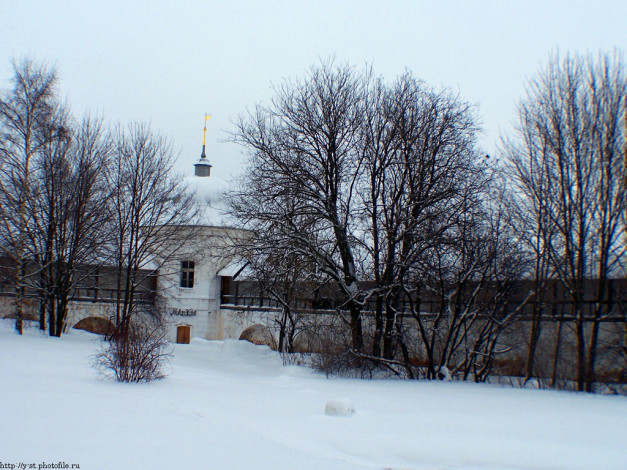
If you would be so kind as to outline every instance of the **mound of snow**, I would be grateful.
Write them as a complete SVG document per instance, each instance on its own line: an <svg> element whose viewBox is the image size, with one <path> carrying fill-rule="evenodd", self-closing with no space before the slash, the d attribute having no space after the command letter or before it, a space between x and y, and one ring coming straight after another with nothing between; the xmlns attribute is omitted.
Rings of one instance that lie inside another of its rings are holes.
<svg viewBox="0 0 627 470"><path fill-rule="evenodd" d="M335 399L327 401L325 408L325 415L330 416L339 416L346 417L351 416L355 414L355 410L354 406L350 400L346 399Z"/></svg>

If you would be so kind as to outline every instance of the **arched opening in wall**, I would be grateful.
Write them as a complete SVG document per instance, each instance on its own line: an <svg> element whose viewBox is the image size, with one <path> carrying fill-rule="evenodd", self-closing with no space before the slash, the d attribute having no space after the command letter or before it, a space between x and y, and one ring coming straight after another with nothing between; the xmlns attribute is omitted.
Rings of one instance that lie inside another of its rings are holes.
<svg viewBox="0 0 627 470"><path fill-rule="evenodd" d="M177 327L177 336L176 343L181 344L190 344L191 336L191 326L187 325L180 325L178 326Z"/></svg>
<svg viewBox="0 0 627 470"><path fill-rule="evenodd" d="M276 350L277 348L277 344L273 334L270 329L266 326L260 324L256 324L246 328L242 333L239 338L239 340L245 340L257 345L265 345L270 347L271 349Z"/></svg>
<svg viewBox="0 0 627 470"><path fill-rule="evenodd" d="M115 329L115 325L107 319L100 317L93 316L82 319L73 326L74 330L75 329L87 331L91 333L102 335L111 335Z"/></svg>

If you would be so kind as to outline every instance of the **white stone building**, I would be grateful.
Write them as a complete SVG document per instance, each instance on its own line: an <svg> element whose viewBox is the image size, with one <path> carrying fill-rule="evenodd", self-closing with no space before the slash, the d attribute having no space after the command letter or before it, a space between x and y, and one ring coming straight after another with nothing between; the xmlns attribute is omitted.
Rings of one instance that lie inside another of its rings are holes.
<svg viewBox="0 0 627 470"><path fill-rule="evenodd" d="M204 142L201 157L195 165L195 174L186 178L188 186L195 191L199 202L204 208L203 218L198 225L187 227L177 227L178 236L182 238L175 241L177 248L174 255L159 268L158 294L166 304L167 322L170 336L173 341L186 342L192 337L215 339L238 338L245 327L250 325L253 320L245 321L242 315L231 309L221 310L221 295L228 287L230 279L236 276L244 267L243 263L238 259L235 247L238 241L251 235L247 232L231 227L225 215L224 193L228 184L225 181L211 176L211 166L207 160Z"/></svg>
<svg viewBox="0 0 627 470"><path fill-rule="evenodd" d="M238 338L246 325L232 310L221 310L221 295L231 279L243 266L239 260L233 247L236 241L248 235L243 231L223 226L194 226L182 229L182 234L187 238L183 246L159 269L158 291L160 298L166 303L167 321L172 339L186 343L190 337L198 337L210 339Z"/></svg>

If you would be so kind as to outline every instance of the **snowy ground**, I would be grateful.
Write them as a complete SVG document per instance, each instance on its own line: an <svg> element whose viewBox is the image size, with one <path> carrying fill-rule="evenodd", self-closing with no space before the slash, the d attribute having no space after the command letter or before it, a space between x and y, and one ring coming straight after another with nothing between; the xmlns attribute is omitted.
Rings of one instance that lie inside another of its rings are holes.
<svg viewBox="0 0 627 470"><path fill-rule="evenodd" d="M92 334L74 331L60 339L47 338L31 328L23 338L14 334L10 323L0 320L0 463L5 464L55 464L60 462L86 469L462 469L466 470L559 469L627 469L627 398L515 389L471 384L329 379L298 366L283 367L277 355L267 349L238 341L211 342L194 339L191 345L176 345L167 378L150 384L121 384L98 377L90 365L90 357L100 345ZM358 412L350 418L324 416L326 401L337 398L350 398Z"/></svg>

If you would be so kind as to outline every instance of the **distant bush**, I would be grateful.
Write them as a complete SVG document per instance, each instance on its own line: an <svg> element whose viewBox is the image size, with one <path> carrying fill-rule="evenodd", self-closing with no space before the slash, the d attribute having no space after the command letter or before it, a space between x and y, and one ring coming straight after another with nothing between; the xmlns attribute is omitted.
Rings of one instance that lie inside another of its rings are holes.
<svg viewBox="0 0 627 470"><path fill-rule="evenodd" d="M381 364L366 357L355 353L352 349L350 331L345 323L339 321L335 318L330 318L332 321L320 325L315 329L309 329L310 342L315 345L311 361L312 368L317 371L323 373L327 376L337 376L359 378L368 378L383 377L397 375ZM371 348L371 338L367 335L364 340L366 350Z"/></svg>

